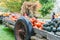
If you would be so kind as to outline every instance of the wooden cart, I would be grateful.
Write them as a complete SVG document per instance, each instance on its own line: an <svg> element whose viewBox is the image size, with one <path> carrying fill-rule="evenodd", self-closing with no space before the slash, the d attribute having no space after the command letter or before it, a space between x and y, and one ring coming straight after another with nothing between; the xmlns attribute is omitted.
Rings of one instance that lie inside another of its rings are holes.
<svg viewBox="0 0 60 40"><path fill-rule="evenodd" d="M40 40L41 36L42 38L46 38L46 40L60 40L60 36L58 36L51 32L45 31L45 30L40 30L32 27L32 25L31 22L27 19L25 17L22 16L16 22L10 21L10 20L6 20L5 19L3 21L6 26L14 30L14 33L15 33L15 38L16 38L16 40L31 40L31 37L33 39L32 36L35 36L37 39L34 39L34 40ZM38 35L37 35L38 34ZM37 36L36 35L37 35Z"/></svg>

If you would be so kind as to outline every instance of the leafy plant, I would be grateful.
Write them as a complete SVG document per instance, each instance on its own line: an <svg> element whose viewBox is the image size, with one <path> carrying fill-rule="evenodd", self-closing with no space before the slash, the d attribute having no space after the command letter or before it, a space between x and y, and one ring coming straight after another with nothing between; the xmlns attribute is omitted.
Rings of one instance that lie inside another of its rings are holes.
<svg viewBox="0 0 60 40"><path fill-rule="evenodd" d="M10 1L12 2L8 1L7 0L6 5L8 9L12 12L20 12L21 8L22 5L24 1L30 1L28 0L19 0L22 2L14 1Z"/></svg>
<svg viewBox="0 0 60 40"><path fill-rule="evenodd" d="M9 12L9 10L8 9L4 7L0 7L0 11L3 12Z"/></svg>
<svg viewBox="0 0 60 40"><path fill-rule="evenodd" d="M19 2L7 2L6 4L8 9L12 12L19 12L20 10L21 5L20 4Z"/></svg>
<svg viewBox="0 0 60 40"><path fill-rule="evenodd" d="M47 15L48 14L50 14L50 12L52 9L54 5L53 1L51 0L40 0L38 1L42 4L42 8L40 10L41 14L43 17Z"/></svg>

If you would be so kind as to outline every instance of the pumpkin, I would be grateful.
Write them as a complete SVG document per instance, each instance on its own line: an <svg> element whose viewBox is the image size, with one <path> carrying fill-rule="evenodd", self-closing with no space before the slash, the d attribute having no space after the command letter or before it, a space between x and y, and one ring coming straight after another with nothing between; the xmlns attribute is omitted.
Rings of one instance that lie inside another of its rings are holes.
<svg viewBox="0 0 60 40"><path fill-rule="evenodd" d="M35 24L35 26L32 27L38 29L38 28Z"/></svg>
<svg viewBox="0 0 60 40"><path fill-rule="evenodd" d="M41 23L38 22L34 24L39 28L40 26L41 28Z"/></svg>
<svg viewBox="0 0 60 40"><path fill-rule="evenodd" d="M11 14L9 13L4 13L3 16L9 16Z"/></svg>

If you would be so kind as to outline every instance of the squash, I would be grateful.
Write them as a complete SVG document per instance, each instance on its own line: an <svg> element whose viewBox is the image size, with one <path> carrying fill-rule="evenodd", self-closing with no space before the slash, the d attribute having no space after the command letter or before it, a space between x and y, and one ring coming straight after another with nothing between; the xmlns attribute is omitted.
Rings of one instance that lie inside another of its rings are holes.
<svg viewBox="0 0 60 40"><path fill-rule="evenodd" d="M38 22L34 24L39 28L43 25L42 24Z"/></svg>
<svg viewBox="0 0 60 40"><path fill-rule="evenodd" d="M9 13L4 13L3 16L9 16L11 14Z"/></svg>
<svg viewBox="0 0 60 40"><path fill-rule="evenodd" d="M57 32L60 32L60 27L58 27L57 30Z"/></svg>
<svg viewBox="0 0 60 40"><path fill-rule="evenodd" d="M43 27L44 30L51 32L52 31L51 27Z"/></svg>

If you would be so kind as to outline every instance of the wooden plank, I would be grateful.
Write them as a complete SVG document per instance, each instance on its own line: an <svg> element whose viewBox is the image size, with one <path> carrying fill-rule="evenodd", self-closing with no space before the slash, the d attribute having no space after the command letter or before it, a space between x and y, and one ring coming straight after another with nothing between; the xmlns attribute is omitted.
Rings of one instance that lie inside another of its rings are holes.
<svg viewBox="0 0 60 40"><path fill-rule="evenodd" d="M43 30L39 30L34 28L34 31L35 33L40 35L44 37L47 37L47 31Z"/></svg>
<svg viewBox="0 0 60 40"><path fill-rule="evenodd" d="M48 40L44 38L35 37L37 36L33 36L32 35L31 40Z"/></svg>

